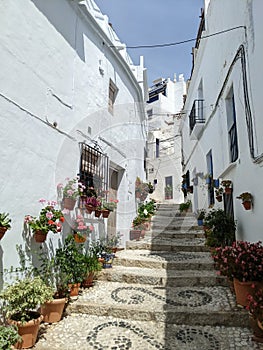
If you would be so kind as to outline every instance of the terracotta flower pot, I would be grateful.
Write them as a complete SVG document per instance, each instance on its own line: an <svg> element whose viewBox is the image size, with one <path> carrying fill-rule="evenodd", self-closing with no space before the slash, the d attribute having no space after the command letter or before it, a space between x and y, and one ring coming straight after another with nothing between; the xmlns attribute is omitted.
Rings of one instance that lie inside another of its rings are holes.
<svg viewBox="0 0 263 350"><path fill-rule="evenodd" d="M216 195L216 198L218 202L222 202L222 195L218 195L217 197Z"/></svg>
<svg viewBox="0 0 263 350"><path fill-rule="evenodd" d="M0 241L2 239L4 235L7 230L7 228L5 227L0 227Z"/></svg>
<svg viewBox="0 0 263 350"><path fill-rule="evenodd" d="M31 314L35 314L35 318L27 322L23 323L19 321L15 321L11 319L7 321L9 324L13 324L17 326L18 328L18 333L22 338L22 348L25 349L30 348L34 346L36 342L40 324L43 320L43 316L36 312L35 312ZM16 349L21 349L21 344L17 343L15 346Z"/></svg>
<svg viewBox="0 0 263 350"><path fill-rule="evenodd" d="M36 230L34 233L34 238L37 243L42 243L46 241L47 234L44 232L40 230Z"/></svg>
<svg viewBox="0 0 263 350"><path fill-rule="evenodd" d="M251 201L243 201L242 204L246 211L247 210L251 210L252 205Z"/></svg>
<svg viewBox="0 0 263 350"><path fill-rule="evenodd" d="M94 276L94 272L90 272L87 276L86 279L83 280L82 285L85 288L92 287L93 285Z"/></svg>
<svg viewBox="0 0 263 350"><path fill-rule="evenodd" d="M235 278L234 279L234 287L236 298L236 300L237 304L238 304L245 307L248 303L248 299L247 298L248 294L253 295L255 291L255 288L252 288L252 285L254 285L258 287L263 287L263 282L247 281L249 282L242 282Z"/></svg>
<svg viewBox="0 0 263 350"><path fill-rule="evenodd" d="M231 194L232 192L232 188L230 187L225 187L225 193L227 194Z"/></svg>
<svg viewBox="0 0 263 350"><path fill-rule="evenodd" d="M70 284L68 285L70 290L70 296L78 296L80 285L80 283L76 283L74 284Z"/></svg>
<svg viewBox="0 0 263 350"><path fill-rule="evenodd" d="M92 206L93 205L87 204L85 205L87 213L90 214L96 209Z"/></svg>
<svg viewBox="0 0 263 350"><path fill-rule="evenodd" d="M71 198L64 198L63 203L63 205L64 209L73 210L75 206L76 202L76 200Z"/></svg>
<svg viewBox="0 0 263 350"><path fill-rule="evenodd" d="M95 209L95 217L99 218L101 214L101 210Z"/></svg>
<svg viewBox="0 0 263 350"><path fill-rule="evenodd" d="M103 218L108 218L109 217L110 211L106 209L103 209L101 212Z"/></svg>
<svg viewBox="0 0 263 350"><path fill-rule="evenodd" d="M141 231L140 229L132 229L134 230L130 230L130 240L136 240L138 241L140 239Z"/></svg>
<svg viewBox="0 0 263 350"><path fill-rule="evenodd" d="M61 299L55 299L51 301L47 302L44 303L41 307L40 311L43 316L43 321L49 323L53 323L58 322L61 320L66 301L68 299L64 298L59 298Z"/></svg>
<svg viewBox="0 0 263 350"><path fill-rule="evenodd" d="M76 243L84 243L86 241L86 237L85 236L81 236L77 234L74 234L74 239Z"/></svg>

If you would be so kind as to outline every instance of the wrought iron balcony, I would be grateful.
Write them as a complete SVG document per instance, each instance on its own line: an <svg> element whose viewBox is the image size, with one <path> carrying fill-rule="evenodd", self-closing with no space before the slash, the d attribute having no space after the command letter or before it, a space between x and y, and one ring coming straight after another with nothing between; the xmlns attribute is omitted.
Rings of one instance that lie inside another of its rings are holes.
<svg viewBox="0 0 263 350"><path fill-rule="evenodd" d="M200 133L204 126L205 120L203 114L203 100L194 100L194 102L189 117L190 137L192 139L197 139Z"/></svg>

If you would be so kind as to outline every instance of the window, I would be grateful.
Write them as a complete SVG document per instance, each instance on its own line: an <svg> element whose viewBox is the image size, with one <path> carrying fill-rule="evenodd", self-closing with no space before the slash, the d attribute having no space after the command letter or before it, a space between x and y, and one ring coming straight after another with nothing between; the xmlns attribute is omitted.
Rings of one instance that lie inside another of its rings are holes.
<svg viewBox="0 0 263 350"><path fill-rule="evenodd" d="M237 135L236 118L235 103L233 87L232 87L226 99L226 106L227 122L228 136L229 148L230 162L234 162L237 160L238 156L238 144Z"/></svg>
<svg viewBox="0 0 263 350"><path fill-rule="evenodd" d="M159 158L160 152L160 141L157 137L156 139L156 158Z"/></svg>
<svg viewBox="0 0 263 350"><path fill-rule="evenodd" d="M90 187L94 188L98 196L104 196L105 191L107 191L108 187L108 157L104 154L93 148L83 143L81 145L80 174L80 180L86 187L84 195L87 195Z"/></svg>
<svg viewBox="0 0 263 350"><path fill-rule="evenodd" d="M172 199L173 197L173 177L171 176L167 176L169 177L165 177L165 199Z"/></svg>
<svg viewBox="0 0 263 350"><path fill-rule="evenodd" d="M114 112L114 103L116 99L116 97L118 93L118 89L117 87L111 79L110 78L109 87L109 95L108 106L108 110L113 116Z"/></svg>

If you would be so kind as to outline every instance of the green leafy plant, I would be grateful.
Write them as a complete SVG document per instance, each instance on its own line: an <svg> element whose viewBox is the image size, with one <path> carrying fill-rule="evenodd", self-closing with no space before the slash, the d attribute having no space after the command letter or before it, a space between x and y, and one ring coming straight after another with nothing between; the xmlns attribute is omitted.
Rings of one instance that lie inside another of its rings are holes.
<svg viewBox="0 0 263 350"><path fill-rule="evenodd" d="M191 201L190 200L186 201L188 202L180 203L179 208L180 212L181 212L185 211L189 209L191 205Z"/></svg>
<svg viewBox="0 0 263 350"><path fill-rule="evenodd" d="M223 210L219 209L213 209L207 213L204 219L204 226L208 228L205 233L206 237L206 245L212 247L217 247L222 246L231 245L235 239L235 235L236 225L234 219L226 214Z"/></svg>
<svg viewBox="0 0 263 350"><path fill-rule="evenodd" d="M197 211L197 219L199 220L203 220L204 219L206 214L206 210L204 209L200 209L198 210Z"/></svg>
<svg viewBox="0 0 263 350"><path fill-rule="evenodd" d="M252 201L253 197L251 193L247 192L245 192L241 193L238 197L235 198L240 199L242 200L242 202L247 201Z"/></svg>
<svg viewBox="0 0 263 350"><path fill-rule="evenodd" d="M62 211L58 209L56 209L57 202L53 201L47 201L44 199L40 199L39 202L43 204L46 204L44 208L42 208L38 217L34 217L30 215L26 215L24 221L24 223L30 227L33 231L40 230L47 234L50 230L54 233L60 232L62 228L62 223L65 221Z"/></svg>
<svg viewBox="0 0 263 350"><path fill-rule="evenodd" d="M54 260L54 264L59 266L60 272L64 274L67 283L81 283L86 273L85 254L83 250L83 246L75 243L73 235L68 235L66 239L63 247L56 249Z"/></svg>
<svg viewBox="0 0 263 350"><path fill-rule="evenodd" d="M226 188L230 188L232 185L232 181L230 180L222 180L221 185Z"/></svg>
<svg viewBox="0 0 263 350"><path fill-rule="evenodd" d="M0 325L0 349L5 350L10 350L11 348L11 346L15 345L17 342L21 342L22 339L18 333L17 328L15 325L5 326L4 325Z"/></svg>
<svg viewBox="0 0 263 350"><path fill-rule="evenodd" d="M111 211L114 211L117 207L117 203L120 202L116 199L110 199L107 201L103 198L101 201L101 208L104 209Z"/></svg>
<svg viewBox="0 0 263 350"><path fill-rule="evenodd" d="M11 224L11 218L9 218L9 213L2 212L4 213L0 213L0 227L4 227L8 229L12 228L11 227L10 222Z"/></svg>
<svg viewBox="0 0 263 350"><path fill-rule="evenodd" d="M28 277L22 280L18 280L13 284L9 285L0 293L0 297L4 300L4 307L6 311L6 316L11 318L12 320L25 322L32 319L32 311L36 309L36 307L53 298L53 289L45 284L43 280L39 277Z"/></svg>

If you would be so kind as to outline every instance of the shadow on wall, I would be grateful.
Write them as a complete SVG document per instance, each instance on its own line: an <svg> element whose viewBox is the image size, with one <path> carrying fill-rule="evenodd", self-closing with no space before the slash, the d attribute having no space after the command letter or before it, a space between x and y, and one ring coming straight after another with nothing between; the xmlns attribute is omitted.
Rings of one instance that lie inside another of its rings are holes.
<svg viewBox="0 0 263 350"><path fill-rule="evenodd" d="M73 10L73 6L78 6L74 4L70 5L68 1L54 0L50 1L36 0L32 0L32 2L42 13L52 25L64 38L68 43L76 52L81 60L85 62L84 43L84 32L82 35L78 35L82 31L81 26L82 28L81 20L77 13ZM85 33L87 37L88 33ZM60 15L63 13L63 16ZM91 40L93 39L89 38Z"/></svg>

